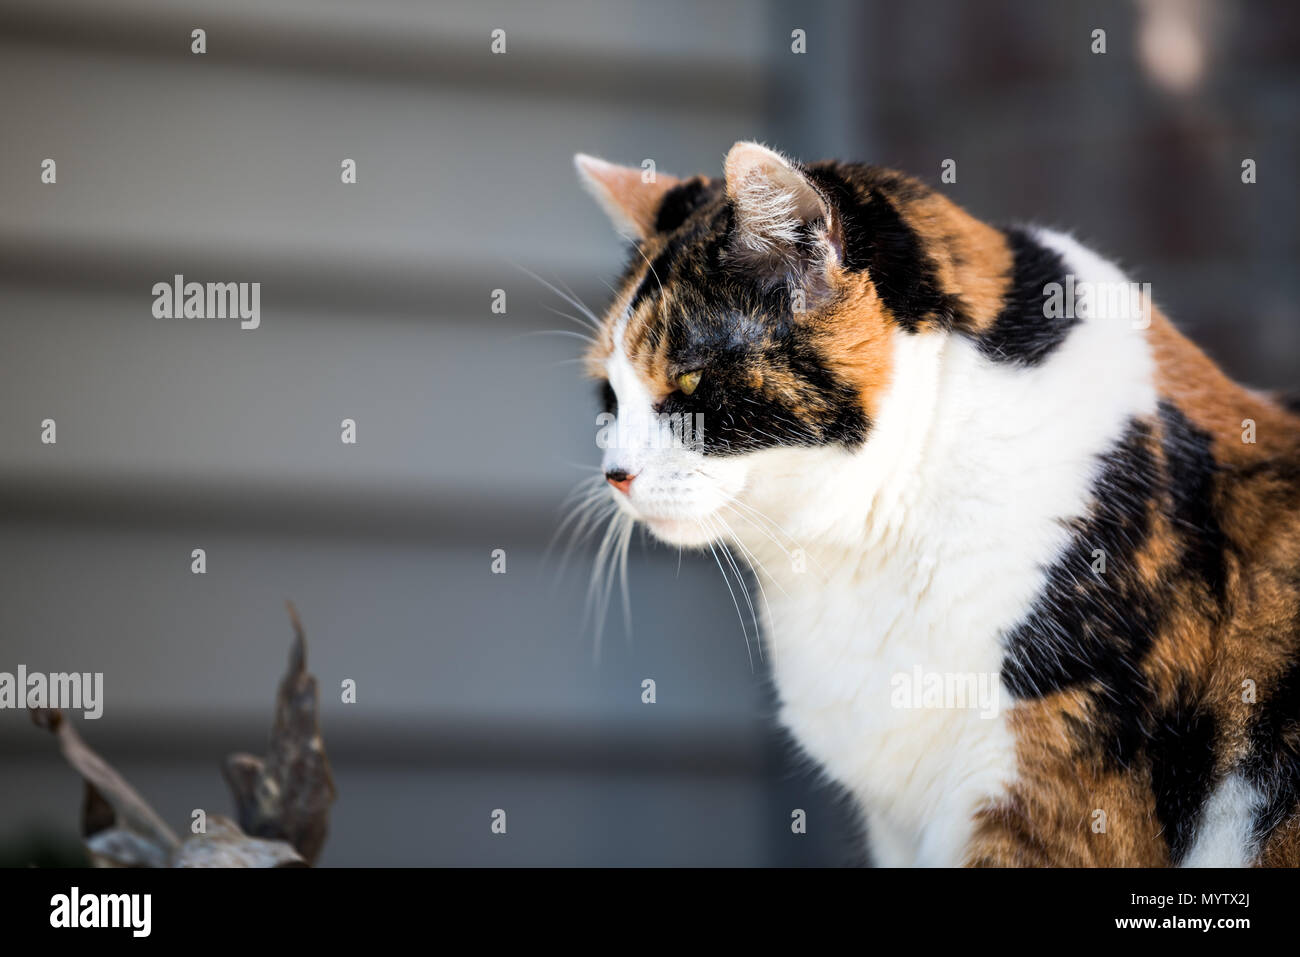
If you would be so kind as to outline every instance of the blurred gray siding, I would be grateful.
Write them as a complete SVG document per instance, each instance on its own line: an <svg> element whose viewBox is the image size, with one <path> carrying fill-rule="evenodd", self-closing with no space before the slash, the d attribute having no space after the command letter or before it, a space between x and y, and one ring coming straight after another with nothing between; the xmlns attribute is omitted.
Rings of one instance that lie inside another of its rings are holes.
<svg viewBox="0 0 1300 957"><path fill-rule="evenodd" d="M565 305L517 266L569 285L598 310L622 255L612 230L575 181L570 158L577 149L673 171L715 170L732 140L769 134L767 98L791 28L752 3L366 3L41 0L0 9L0 86L8 147L0 157L0 669L105 671L106 715L82 730L180 828L195 807L229 811L217 764L226 751L262 749L290 635L282 601L295 600L307 626L340 793L325 864L629 863L746 864L851 859L833 835L846 826L807 773L791 777L772 726L763 670L752 671L734 608L712 564L635 547L632 574L633 638L613 614L599 663L580 617L591 553L579 553L562 579L544 553L567 491L596 461L593 389L579 379L574 339L531 334L568 324L546 310ZM0 844L42 829L72 834L80 786L20 712L0 712ZM189 280L261 282L262 327L242 332L233 322L154 319L151 286L180 272ZM789 835L790 808L814 808L812 835ZM510 815L507 837L492 836L489 815L498 806ZM340 444L342 418L358 421L358 445ZM38 442L43 418L58 421L57 446ZM58 185L39 183L43 158L57 159ZM189 53L192 28L207 30L207 55ZM508 574L490 574L492 549L507 549ZM207 549L207 575L189 573L194 547ZM358 681L358 704L339 702L342 679ZM492 29L506 30L507 55L489 54ZM342 159L358 162L358 184L340 184ZM658 704L640 703L644 677L658 682ZM489 311L494 288L508 291L507 315Z"/></svg>

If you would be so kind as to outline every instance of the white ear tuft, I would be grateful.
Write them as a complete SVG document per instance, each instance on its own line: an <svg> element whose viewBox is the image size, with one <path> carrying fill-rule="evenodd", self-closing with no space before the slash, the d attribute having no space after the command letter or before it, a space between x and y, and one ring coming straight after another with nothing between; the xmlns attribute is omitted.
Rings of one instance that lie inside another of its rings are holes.
<svg viewBox="0 0 1300 957"><path fill-rule="evenodd" d="M787 160L776 152L758 143L743 141L734 145L727 155L724 168L728 196L733 200L745 235L742 241L755 247L755 251L798 241L800 227L827 215L827 209L815 187Z"/></svg>
<svg viewBox="0 0 1300 957"><path fill-rule="evenodd" d="M813 253L823 266L837 254L837 246L832 237L833 226L831 209L816 187L795 165L776 152L756 142L742 141L735 144L727 154L724 166L727 193L736 210L736 225L733 238L733 252L737 257L772 273L775 279L780 272L795 273L808 264ZM824 223L822 249L809 249L809 227L819 221Z"/></svg>

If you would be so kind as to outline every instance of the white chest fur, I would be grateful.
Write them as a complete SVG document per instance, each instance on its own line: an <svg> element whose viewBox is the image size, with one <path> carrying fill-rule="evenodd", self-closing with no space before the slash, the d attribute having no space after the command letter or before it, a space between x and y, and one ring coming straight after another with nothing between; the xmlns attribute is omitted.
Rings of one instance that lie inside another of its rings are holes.
<svg viewBox="0 0 1300 957"><path fill-rule="evenodd" d="M770 630L772 663L782 703L781 719L815 760L856 796L867 814L875 858L882 864L958 864L965 845L972 813L981 801L999 793L1015 772L1014 743L1006 727L997 680L1001 652L982 614L956 604L924 599L923 592L934 588L935 569L920 563L912 568L845 577L811 594L773 599Z"/></svg>
<svg viewBox="0 0 1300 957"><path fill-rule="evenodd" d="M852 454L828 449L818 467L810 471L808 454L775 450L746 499L781 526L785 549L754 529L740 536L761 565L769 607L768 648L781 701L781 718L810 756L859 800L866 815L874 855L881 864L961 864L977 806L1003 792L1017 774L1015 744L1007 724L1008 701L999 684L1003 634L1025 615L1069 537L1062 520L1086 514L1098 456L1111 446L1131 416L1150 413L1156 404L1147 340L1129 321L1086 318L1045 362L1032 368L993 362L962 337L901 337L892 381L863 450ZM1122 282L1119 270L1060 235L1040 234L1062 253L1076 278L1098 282Z"/></svg>

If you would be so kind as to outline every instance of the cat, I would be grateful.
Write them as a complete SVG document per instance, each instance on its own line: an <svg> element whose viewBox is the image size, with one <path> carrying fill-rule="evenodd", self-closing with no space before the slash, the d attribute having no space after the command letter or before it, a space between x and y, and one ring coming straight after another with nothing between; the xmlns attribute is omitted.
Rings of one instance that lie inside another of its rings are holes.
<svg viewBox="0 0 1300 957"><path fill-rule="evenodd" d="M618 511L673 547L734 549L757 577L765 648L780 702L779 718L805 752L851 795L864 816L872 861L883 866L1293 866L1300 862L1300 419L1270 397L1236 385L1152 305L1150 291L1064 233L1026 227L995 229L906 174L840 161L803 165L755 142L738 142L726 155L723 177L679 179L576 155L579 176L632 245L631 258L585 360L619 429L601 464ZM663 441L670 424L700 415L704 428L693 442ZM981 702L954 692L984 688Z"/></svg>

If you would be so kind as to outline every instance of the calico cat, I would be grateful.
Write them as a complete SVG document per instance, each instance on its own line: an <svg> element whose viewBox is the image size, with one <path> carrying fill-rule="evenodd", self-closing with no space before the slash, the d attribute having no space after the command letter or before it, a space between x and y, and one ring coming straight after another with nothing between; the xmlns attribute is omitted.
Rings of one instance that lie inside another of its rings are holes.
<svg viewBox="0 0 1300 957"><path fill-rule="evenodd" d="M602 463L617 507L671 546L735 548L759 580L766 645L787 729L862 808L874 861L885 866L1294 865L1300 862L1300 420L1268 397L1234 384L1112 264L1056 231L988 226L915 179L878 167L834 162L800 165L757 143L739 142L727 153L724 178L672 179L577 155L579 175L635 248L587 361L620 428ZM692 443L658 441L668 423L700 416L704 428ZM984 687L979 703L950 692Z"/></svg>

